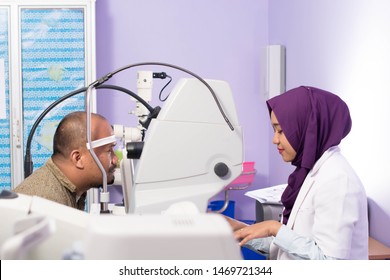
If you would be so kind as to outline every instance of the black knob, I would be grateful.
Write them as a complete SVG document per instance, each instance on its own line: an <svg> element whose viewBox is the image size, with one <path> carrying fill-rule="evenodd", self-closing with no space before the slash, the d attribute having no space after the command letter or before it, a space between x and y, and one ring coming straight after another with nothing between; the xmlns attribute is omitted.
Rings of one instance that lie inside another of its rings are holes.
<svg viewBox="0 0 390 280"><path fill-rule="evenodd" d="M223 177L227 175L229 171L229 169L228 167L225 163L221 162L220 162L215 165L214 170L215 174L219 177Z"/></svg>

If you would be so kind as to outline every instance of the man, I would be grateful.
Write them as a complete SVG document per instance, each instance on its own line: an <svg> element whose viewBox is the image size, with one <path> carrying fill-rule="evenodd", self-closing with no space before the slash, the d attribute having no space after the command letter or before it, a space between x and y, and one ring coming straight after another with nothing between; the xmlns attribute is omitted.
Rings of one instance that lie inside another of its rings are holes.
<svg viewBox="0 0 390 280"><path fill-rule="evenodd" d="M103 182L103 178L102 173L93 157L88 149L87 140L86 121L86 112L73 112L64 117L58 126L54 135L53 144L53 154L43 166L28 177L19 185L13 190L17 193L39 196L77 209L84 210L85 204L86 192L91 188L96 188L101 186ZM100 161L106 172L107 180L109 184L114 182L114 172L119 158L114 154L115 139L112 128L108 121L103 116L96 114L91 114L91 133L92 147L96 155Z"/></svg>

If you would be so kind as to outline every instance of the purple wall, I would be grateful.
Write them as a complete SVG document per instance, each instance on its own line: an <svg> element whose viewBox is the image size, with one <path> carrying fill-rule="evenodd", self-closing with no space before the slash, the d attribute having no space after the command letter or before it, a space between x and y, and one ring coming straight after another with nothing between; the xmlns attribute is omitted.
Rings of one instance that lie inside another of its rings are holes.
<svg viewBox="0 0 390 280"><path fill-rule="evenodd" d="M385 155L387 143L382 140L390 138L390 131L386 129L390 116L388 109L390 99L388 78L390 74L389 63L390 35L390 2L381 0L368 1L362 0L321 0L317 1L303 0L260 0L212 0L187 1L179 0L144 0L140 1L98 0L96 4L97 22L97 77L101 76L125 65L148 61L157 61L175 64L190 70L205 78L226 80L232 88L240 121L244 130L246 161L256 161L257 174L254 183L248 190L284 183L292 167L282 162L271 142L271 130L262 92L261 71L261 49L268 44L284 44L287 51L287 89L304 84L325 88L338 94L349 104L354 122L353 131L344 142L342 148L364 183L369 197L370 219L370 235L390 246L390 183L389 163ZM111 95L98 94L98 112L104 114L112 123L133 124L128 114L133 105L123 94ZM245 191L232 192L232 197L236 202L236 218L254 219L254 201L243 196ZM136 77L137 70L128 70L113 78L110 83L121 85L134 90ZM371 149L372 143L376 144L379 149Z"/></svg>

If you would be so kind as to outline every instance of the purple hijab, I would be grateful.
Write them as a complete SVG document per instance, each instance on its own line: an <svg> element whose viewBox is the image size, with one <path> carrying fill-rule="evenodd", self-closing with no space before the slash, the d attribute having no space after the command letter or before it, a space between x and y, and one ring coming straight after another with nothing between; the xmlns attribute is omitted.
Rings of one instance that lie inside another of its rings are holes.
<svg viewBox="0 0 390 280"><path fill-rule="evenodd" d="M289 175L288 184L282 195L281 200L284 206L283 217L283 223L287 224L291 211L301 187L308 173L313 167L315 163L323 154L330 147L338 145L345 136L350 132L352 124L348 108L345 102L336 95L320 89L312 87L301 86L286 92L267 101L269 112L273 111L287 139L297 154L292 163L297 168Z"/></svg>

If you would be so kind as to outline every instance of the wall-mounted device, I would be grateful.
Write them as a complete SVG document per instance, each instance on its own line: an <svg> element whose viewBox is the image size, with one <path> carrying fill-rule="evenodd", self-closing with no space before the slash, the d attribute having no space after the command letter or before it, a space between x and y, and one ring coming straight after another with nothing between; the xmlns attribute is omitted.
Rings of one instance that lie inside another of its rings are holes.
<svg viewBox="0 0 390 280"><path fill-rule="evenodd" d="M263 64L262 70L263 92L265 99L271 98L281 93L283 93L286 89L286 48L282 45L269 45L264 48L263 53L262 65Z"/></svg>

